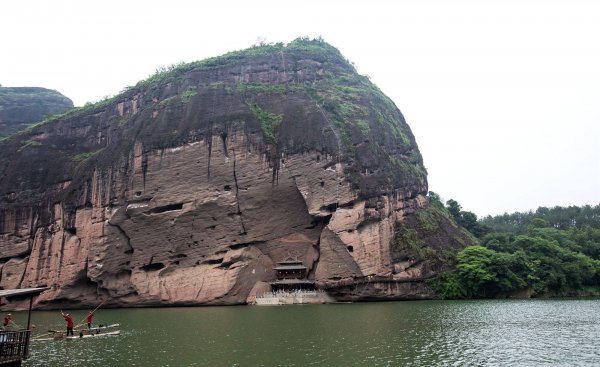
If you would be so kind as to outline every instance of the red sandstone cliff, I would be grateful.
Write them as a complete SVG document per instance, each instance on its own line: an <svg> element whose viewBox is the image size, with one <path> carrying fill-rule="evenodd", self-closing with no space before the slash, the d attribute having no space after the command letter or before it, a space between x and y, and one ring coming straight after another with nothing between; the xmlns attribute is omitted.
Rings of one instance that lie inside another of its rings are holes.
<svg viewBox="0 0 600 367"><path fill-rule="evenodd" d="M358 75L338 51L321 41L296 41L291 44L259 47L180 67L168 72L160 73L108 101L62 116L0 143L0 288L13 288L46 285L52 288L37 299L37 307L92 306L106 300L106 306L242 304L268 289L275 263L291 255L299 257L310 270L309 276L338 299L413 299L433 296L421 280L437 271L433 263L399 252L394 240L400 223L408 223L415 210L426 207L427 179L414 137L396 106L365 78ZM435 239L435 246L461 246L460 234ZM440 227L453 229L442 217Z"/></svg>

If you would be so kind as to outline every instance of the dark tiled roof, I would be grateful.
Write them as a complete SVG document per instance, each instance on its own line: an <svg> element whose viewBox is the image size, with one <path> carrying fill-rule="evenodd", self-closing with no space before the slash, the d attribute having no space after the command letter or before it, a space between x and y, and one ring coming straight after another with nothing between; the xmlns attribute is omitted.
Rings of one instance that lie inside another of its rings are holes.
<svg viewBox="0 0 600 367"><path fill-rule="evenodd" d="M39 287L37 288L32 288L12 289L0 290L0 298L5 297L17 296L22 295L27 295L29 294L36 295L50 288L46 287Z"/></svg>
<svg viewBox="0 0 600 367"><path fill-rule="evenodd" d="M307 269L305 266L301 265L280 265L276 267L275 266L274 270L303 270Z"/></svg>

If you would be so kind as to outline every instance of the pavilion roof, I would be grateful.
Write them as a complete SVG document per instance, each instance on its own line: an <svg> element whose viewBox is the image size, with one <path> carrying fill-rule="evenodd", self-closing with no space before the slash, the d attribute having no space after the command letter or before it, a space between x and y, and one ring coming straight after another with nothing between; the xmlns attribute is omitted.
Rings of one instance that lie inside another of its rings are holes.
<svg viewBox="0 0 600 367"><path fill-rule="evenodd" d="M30 288L14 289L10 289L0 290L0 298L4 297L8 297L24 295L36 295L50 288L46 287L38 287L36 288Z"/></svg>
<svg viewBox="0 0 600 367"><path fill-rule="evenodd" d="M279 265L275 267L274 266L274 270L304 270L308 268L302 265Z"/></svg>

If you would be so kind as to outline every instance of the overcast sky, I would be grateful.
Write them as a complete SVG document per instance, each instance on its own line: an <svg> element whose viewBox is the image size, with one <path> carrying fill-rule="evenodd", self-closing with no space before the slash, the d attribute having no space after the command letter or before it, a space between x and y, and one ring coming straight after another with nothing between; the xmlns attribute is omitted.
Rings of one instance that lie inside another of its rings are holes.
<svg viewBox="0 0 600 367"><path fill-rule="evenodd" d="M269 42L288 42L299 36L322 37L337 48L388 95L402 111L414 133L429 172L429 187L445 199L454 198L467 210L483 215L534 209L539 206L599 204L600 195L600 1L446 1L229 1L225 0L206 2L186 0L144 1L61 1L1 0L0 5L0 83L4 86L39 86L58 90L80 105L119 93L123 88L149 76L161 65L198 60L250 46L262 38Z"/></svg>

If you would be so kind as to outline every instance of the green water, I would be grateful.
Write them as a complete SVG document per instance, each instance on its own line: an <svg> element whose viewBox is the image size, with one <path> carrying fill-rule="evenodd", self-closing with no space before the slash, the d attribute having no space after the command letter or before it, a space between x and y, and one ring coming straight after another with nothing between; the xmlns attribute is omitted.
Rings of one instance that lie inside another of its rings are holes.
<svg viewBox="0 0 600 367"><path fill-rule="evenodd" d="M31 345L31 357L24 366L349 366L475 366L600 365L600 300L524 300L512 301L494 300L490 301L428 301L261 307L252 306L99 310L96 319L98 323L120 323L121 336L92 339L36 342ZM62 328L64 323L58 312L34 312L33 318L37 330ZM86 313L82 310L73 312L75 320L83 319ZM16 321L24 325L25 313L17 313Z"/></svg>

